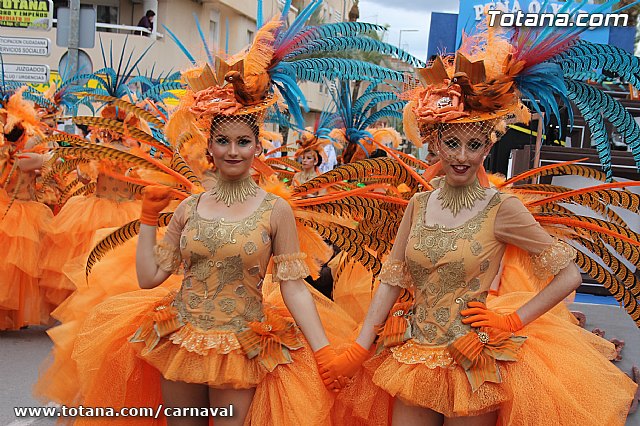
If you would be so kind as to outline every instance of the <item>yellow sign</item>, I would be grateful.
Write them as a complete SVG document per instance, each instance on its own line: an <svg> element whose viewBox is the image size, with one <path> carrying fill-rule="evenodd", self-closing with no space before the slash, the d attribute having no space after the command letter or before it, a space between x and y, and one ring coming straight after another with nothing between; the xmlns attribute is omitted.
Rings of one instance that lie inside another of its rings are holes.
<svg viewBox="0 0 640 426"><path fill-rule="evenodd" d="M51 0L0 0L0 26L6 27L38 29L45 30L50 30L51 26L51 20L53 9L53 5Z"/></svg>

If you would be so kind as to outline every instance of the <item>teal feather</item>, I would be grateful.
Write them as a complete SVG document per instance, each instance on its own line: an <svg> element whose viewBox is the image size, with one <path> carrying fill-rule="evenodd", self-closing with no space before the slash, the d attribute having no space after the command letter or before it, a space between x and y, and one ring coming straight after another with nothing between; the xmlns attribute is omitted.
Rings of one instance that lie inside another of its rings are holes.
<svg viewBox="0 0 640 426"><path fill-rule="evenodd" d="M365 62L338 58L313 58L287 62L286 63L299 79L321 83L326 79L357 80L367 80L380 79L398 81L405 81L405 76L402 72L395 71L373 64Z"/></svg>
<svg viewBox="0 0 640 426"><path fill-rule="evenodd" d="M196 65L197 63L196 59L192 55L187 48L179 39L167 26L163 24L163 27L167 32L172 40L178 47L191 63L192 65Z"/></svg>
<svg viewBox="0 0 640 426"><path fill-rule="evenodd" d="M286 60L290 60L298 56L304 55L308 55L320 52L342 52L352 50L356 50L360 52L374 52L395 57L415 67L425 67L425 63L397 47L375 39L363 36L350 36L348 37L341 36L311 41L293 50L282 59Z"/></svg>
<svg viewBox="0 0 640 426"><path fill-rule="evenodd" d="M397 93L393 92L377 92L370 91L364 93L353 103L353 107L354 111L363 111L363 109L367 103L372 104L376 104L380 102L386 101L397 100ZM367 89L371 87L376 87L372 83Z"/></svg>
<svg viewBox="0 0 640 426"><path fill-rule="evenodd" d="M383 118L388 117L399 119L403 119L403 115L401 111L402 109L401 107L400 110L385 108L371 115L362 125L362 127L366 128L374 124L379 120Z"/></svg>

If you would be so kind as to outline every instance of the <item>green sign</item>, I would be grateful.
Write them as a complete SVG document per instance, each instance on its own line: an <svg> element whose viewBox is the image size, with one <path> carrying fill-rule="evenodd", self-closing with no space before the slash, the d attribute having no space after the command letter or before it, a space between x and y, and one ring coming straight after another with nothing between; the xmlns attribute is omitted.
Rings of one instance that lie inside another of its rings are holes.
<svg viewBox="0 0 640 426"><path fill-rule="evenodd" d="M53 5L51 0L0 0L0 26L5 27L38 29L43 30L50 30L51 26L51 21L53 9Z"/></svg>

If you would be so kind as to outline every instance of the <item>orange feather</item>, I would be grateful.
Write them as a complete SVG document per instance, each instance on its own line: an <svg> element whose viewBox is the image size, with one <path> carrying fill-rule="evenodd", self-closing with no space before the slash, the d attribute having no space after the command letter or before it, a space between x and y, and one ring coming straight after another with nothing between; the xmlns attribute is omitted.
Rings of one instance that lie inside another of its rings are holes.
<svg viewBox="0 0 640 426"><path fill-rule="evenodd" d="M600 226L599 225L586 222L576 219L557 217L541 216L533 214L534 218L541 224L554 224L586 229L621 239L633 245L640 246L640 242L616 232Z"/></svg>
<svg viewBox="0 0 640 426"><path fill-rule="evenodd" d="M578 195L600 190L607 189L624 187L631 186L640 186L640 182L635 181L629 181L627 182L616 182L574 190L555 195L539 200L527 203L528 206L536 206L552 202L560 201L560 200Z"/></svg>

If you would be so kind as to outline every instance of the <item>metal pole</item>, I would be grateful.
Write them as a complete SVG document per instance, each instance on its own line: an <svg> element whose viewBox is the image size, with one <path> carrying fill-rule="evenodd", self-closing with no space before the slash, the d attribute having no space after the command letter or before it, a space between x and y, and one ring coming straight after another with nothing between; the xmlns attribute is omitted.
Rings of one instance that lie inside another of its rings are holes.
<svg viewBox="0 0 640 426"><path fill-rule="evenodd" d="M73 76L77 74L78 68L78 53L79 45L80 23L80 0L69 0L70 15L69 30L68 56L69 76Z"/></svg>
<svg viewBox="0 0 640 426"><path fill-rule="evenodd" d="M347 22L349 20L346 17L346 4L347 0L343 0L342 3L343 3L342 20L343 22Z"/></svg>
<svg viewBox="0 0 640 426"><path fill-rule="evenodd" d="M541 149L543 143L544 117L544 113L540 114L534 114L530 117L533 121L536 117L538 120L537 127L537 131L534 155L534 161L533 168L537 168L540 167L540 163ZM539 183L538 181L533 183Z"/></svg>

